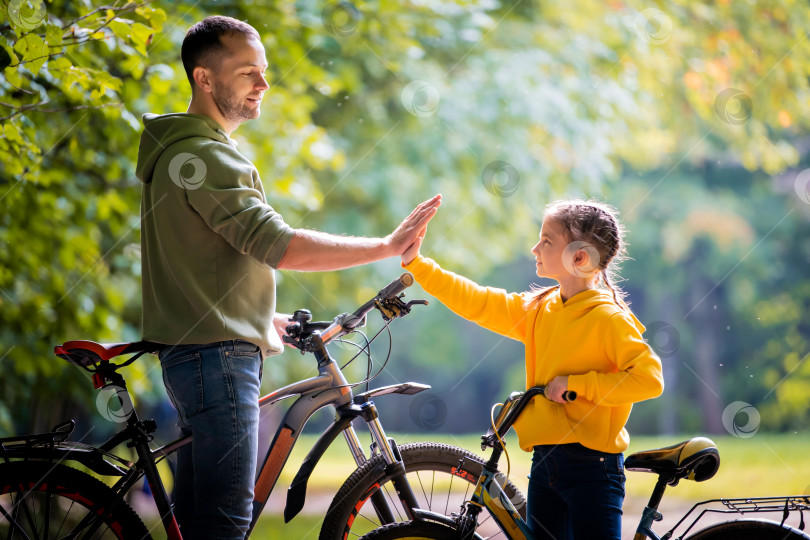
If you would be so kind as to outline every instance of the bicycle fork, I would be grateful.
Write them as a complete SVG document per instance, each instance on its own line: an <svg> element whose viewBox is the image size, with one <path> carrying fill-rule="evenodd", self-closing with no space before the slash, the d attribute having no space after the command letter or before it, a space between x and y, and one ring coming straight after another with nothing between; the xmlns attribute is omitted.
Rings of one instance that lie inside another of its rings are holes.
<svg viewBox="0 0 810 540"><path fill-rule="evenodd" d="M395 441L387 437L379 419L377 409L373 402L369 401L362 404L360 415L367 424L373 439L372 452L379 451L386 463L385 472L386 476L391 477L391 481L400 500L409 521L414 519L413 509L418 507L415 495L407 479L405 465ZM382 524L393 523L395 519L392 511L381 489L377 489L370 497L376 513ZM343 433L359 468L366 462L359 440L353 428L351 424Z"/></svg>

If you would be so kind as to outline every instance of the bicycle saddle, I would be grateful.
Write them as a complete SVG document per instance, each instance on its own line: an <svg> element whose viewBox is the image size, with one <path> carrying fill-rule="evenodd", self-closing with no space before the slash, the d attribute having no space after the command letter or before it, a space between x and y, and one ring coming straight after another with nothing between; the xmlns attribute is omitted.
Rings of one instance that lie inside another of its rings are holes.
<svg viewBox="0 0 810 540"><path fill-rule="evenodd" d="M54 347L55 355L85 369L90 368L101 362L110 360L122 354L156 352L162 349L166 345L145 341L122 343L103 344L84 340L73 340Z"/></svg>
<svg viewBox="0 0 810 540"><path fill-rule="evenodd" d="M665 477L670 485L676 485L680 479L685 478L699 482L707 480L713 477L719 469L720 461L719 452L714 442L704 437L697 437L677 444L662 448L634 453L626 458L624 467L628 470L655 473Z"/></svg>

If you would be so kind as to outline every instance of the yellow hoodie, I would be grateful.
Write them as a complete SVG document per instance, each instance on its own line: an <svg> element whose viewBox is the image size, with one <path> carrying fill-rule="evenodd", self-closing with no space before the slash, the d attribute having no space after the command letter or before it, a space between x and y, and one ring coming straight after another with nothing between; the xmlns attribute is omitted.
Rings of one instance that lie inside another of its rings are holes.
<svg viewBox="0 0 810 540"><path fill-rule="evenodd" d="M479 286L466 278L444 270L432 260L421 256L404 267L411 272L423 288L457 314L495 332L525 343L526 387L548 384L555 376L569 376L568 388L578 393L577 401L563 405L554 403L541 397L533 400L515 423L521 449L530 452L535 445L548 444L579 443L591 449L613 453L623 452L629 444L629 436L625 427L633 403L659 396L663 390L661 362L642 337L644 327L633 314L616 305L610 292L599 289L586 290L563 302L557 288L539 302L529 303L530 293L509 293L501 289Z"/></svg>

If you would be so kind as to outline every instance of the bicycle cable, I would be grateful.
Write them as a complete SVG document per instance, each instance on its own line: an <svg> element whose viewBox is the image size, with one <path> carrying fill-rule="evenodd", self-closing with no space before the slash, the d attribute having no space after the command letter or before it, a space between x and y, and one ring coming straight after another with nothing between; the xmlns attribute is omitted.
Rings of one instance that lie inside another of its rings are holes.
<svg viewBox="0 0 810 540"><path fill-rule="evenodd" d="M356 330L354 331L358 333L363 337L365 343L361 348L360 344L342 338L335 341L354 346L360 350L339 369L343 370L350 364L364 351L366 351L367 362L366 379L366 391L370 390L368 384L373 366L373 356L370 350L370 342L365 334L362 331Z"/></svg>
<svg viewBox="0 0 810 540"><path fill-rule="evenodd" d="M391 357L392 347L392 337L389 326L391 321L389 319L385 324L371 339L366 346L368 348L370 356L370 344L373 343L382 332L384 330L388 331L389 341L389 348L385 359L381 366L374 375L368 376L364 379L360 381L341 386L351 387L352 388L371 381L378 377L385 368Z"/></svg>
<svg viewBox="0 0 810 540"><path fill-rule="evenodd" d="M504 482L504 486L508 482L511 470L510 458L506 449L505 444L499 434L496 426L494 420L494 412L495 408L499 406L503 407L504 403L495 403L491 409L490 416L491 424L495 435L506 457L507 463L507 469L506 478Z"/></svg>
<svg viewBox="0 0 810 540"><path fill-rule="evenodd" d="M385 360L380 368L374 375L368 376L362 380L356 382L343 385L338 385L332 386L329 388L353 388L363 384L366 384L377 377L383 371L391 357L392 347L392 337L389 326L391 321L389 319L384 325L370 340L361 332L367 342L361 347L360 345L347 340L345 341L362 349L343 365L346 366L365 351L370 359L371 353L370 346L384 330L387 330L389 337L389 348Z"/></svg>
<svg viewBox="0 0 810 540"><path fill-rule="evenodd" d="M367 336L361 330L354 330L353 333L358 333L363 337L365 344L361 346L361 345L350 340L342 338L336 339L335 341L356 347L360 350L340 367L341 371L350 364L365 351L367 357L371 362L371 352L369 348L370 342Z"/></svg>

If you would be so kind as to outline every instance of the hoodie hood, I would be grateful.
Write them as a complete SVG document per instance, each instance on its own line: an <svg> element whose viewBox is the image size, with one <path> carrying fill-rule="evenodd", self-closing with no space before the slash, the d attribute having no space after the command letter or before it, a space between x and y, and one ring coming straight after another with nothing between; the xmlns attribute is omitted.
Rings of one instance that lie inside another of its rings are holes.
<svg viewBox="0 0 810 540"><path fill-rule="evenodd" d="M216 121L206 116L186 113L177 113L162 115L147 113L143 115L144 130L140 140L136 170L136 175L140 181L146 184L151 182L155 166L162 153L170 146L176 142L195 137L203 137L231 145L231 141Z"/></svg>
<svg viewBox="0 0 810 540"><path fill-rule="evenodd" d="M586 289L574 295L564 302L559 292L559 287L549 295L548 309L555 311L559 310L574 311L586 311L600 305L607 304L615 305L612 294L608 291L603 289Z"/></svg>
<svg viewBox="0 0 810 540"><path fill-rule="evenodd" d="M595 289L588 289L574 295L565 302L562 301L558 287L556 291L549 295L548 306L549 311L563 311L568 313L589 311L600 306L610 306L609 311L618 310L623 311L616 304L610 291L601 288ZM636 317L631 311L625 311L642 334L645 330L645 327Z"/></svg>

